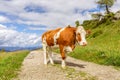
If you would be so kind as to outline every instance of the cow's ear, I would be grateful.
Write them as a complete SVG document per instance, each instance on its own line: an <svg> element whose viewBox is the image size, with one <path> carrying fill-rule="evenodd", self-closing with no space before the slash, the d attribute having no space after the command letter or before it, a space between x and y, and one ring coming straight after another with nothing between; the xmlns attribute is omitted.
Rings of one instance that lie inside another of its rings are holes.
<svg viewBox="0 0 120 80"><path fill-rule="evenodd" d="M87 31L86 29L86 34L89 35L91 34L91 30L89 28Z"/></svg>

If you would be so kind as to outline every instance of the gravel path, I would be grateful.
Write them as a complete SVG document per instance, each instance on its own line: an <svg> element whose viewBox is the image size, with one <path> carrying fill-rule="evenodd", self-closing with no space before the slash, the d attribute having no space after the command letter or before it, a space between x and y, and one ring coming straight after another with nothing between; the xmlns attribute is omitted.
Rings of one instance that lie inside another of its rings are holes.
<svg viewBox="0 0 120 80"><path fill-rule="evenodd" d="M14 79L17 80L120 80L120 71L117 70L110 66L105 66L96 64L89 62L87 62L79 60L69 57L68 56L66 62L68 67L65 70L61 68L60 63L61 63L61 59L59 54L54 54L54 56L55 66L53 66L49 64L46 67L43 63L43 51L31 51L29 55L24 59L23 65L20 72L19 73L18 78Z"/></svg>

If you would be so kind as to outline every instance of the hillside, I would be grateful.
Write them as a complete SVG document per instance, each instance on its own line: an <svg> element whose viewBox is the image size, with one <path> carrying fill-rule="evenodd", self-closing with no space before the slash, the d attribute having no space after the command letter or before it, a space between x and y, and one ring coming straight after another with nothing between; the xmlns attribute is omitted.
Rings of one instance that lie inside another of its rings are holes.
<svg viewBox="0 0 120 80"><path fill-rule="evenodd" d="M120 20L118 20L114 21L109 18L110 19L106 19L106 21L102 22L102 21L100 22L96 20L83 21L85 22L82 24L85 28L90 30L91 32L91 34L87 36L88 45L86 47L82 47L80 46L76 47L74 51L70 56L80 59L88 61L90 61L101 64L107 65L120 66L120 44L119 46L120 42Z"/></svg>

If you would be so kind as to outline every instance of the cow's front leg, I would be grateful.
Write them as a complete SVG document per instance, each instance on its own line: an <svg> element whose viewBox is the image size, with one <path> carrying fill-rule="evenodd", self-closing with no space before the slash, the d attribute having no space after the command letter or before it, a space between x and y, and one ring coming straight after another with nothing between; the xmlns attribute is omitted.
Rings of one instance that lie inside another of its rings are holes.
<svg viewBox="0 0 120 80"><path fill-rule="evenodd" d="M64 49L64 46L62 45L60 45L60 51L62 58L62 63L61 64L62 68L65 68L66 64L65 61L66 57Z"/></svg>

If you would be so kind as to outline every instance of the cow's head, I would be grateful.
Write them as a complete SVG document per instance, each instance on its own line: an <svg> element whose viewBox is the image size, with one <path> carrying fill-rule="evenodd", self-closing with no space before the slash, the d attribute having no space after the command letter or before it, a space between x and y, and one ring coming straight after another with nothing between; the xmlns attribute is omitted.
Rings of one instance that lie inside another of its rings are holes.
<svg viewBox="0 0 120 80"><path fill-rule="evenodd" d="M76 39L79 45L87 46L85 45L87 45L86 36L86 32L83 27L84 26L78 26L76 32Z"/></svg>

